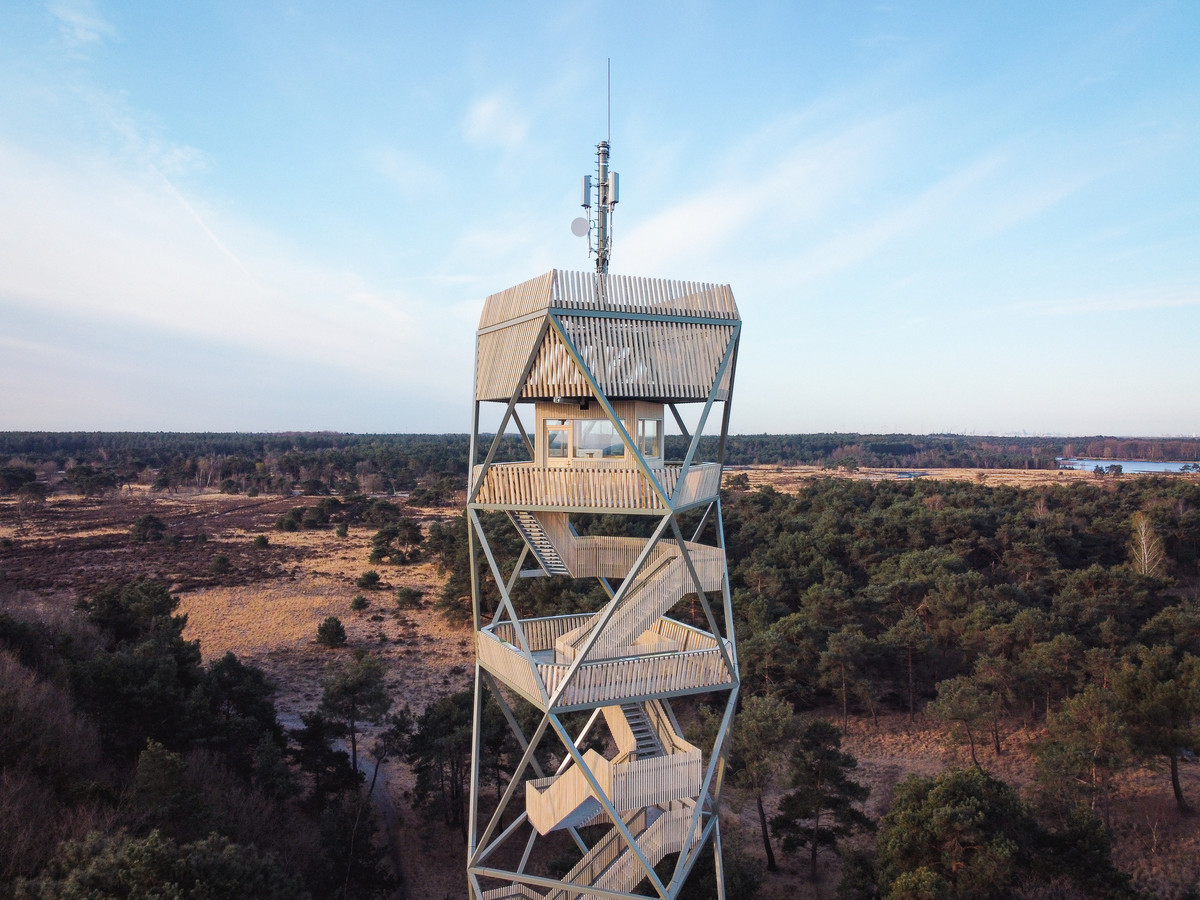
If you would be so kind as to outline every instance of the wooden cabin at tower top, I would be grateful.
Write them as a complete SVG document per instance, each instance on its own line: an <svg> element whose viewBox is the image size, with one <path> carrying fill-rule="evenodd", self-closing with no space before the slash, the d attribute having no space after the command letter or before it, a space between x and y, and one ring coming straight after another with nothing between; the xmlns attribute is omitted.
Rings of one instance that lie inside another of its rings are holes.
<svg viewBox="0 0 1200 900"><path fill-rule="evenodd" d="M519 386L521 401L583 400L594 397L588 374L608 400L644 400L658 402L706 402L722 361L741 321L729 286L554 270L487 298L477 334L476 401L508 402ZM716 400L726 400L730 375L726 367Z"/></svg>
<svg viewBox="0 0 1200 900"><path fill-rule="evenodd" d="M476 467L473 482L479 486L468 502L476 508L570 509L576 511L622 510L644 514L711 500L719 487L720 465L696 463L688 467L664 461L664 415L668 405L727 401L730 397L740 319L730 288L722 285L555 270L487 298L477 334L475 403L528 404L535 408L531 461Z"/></svg>

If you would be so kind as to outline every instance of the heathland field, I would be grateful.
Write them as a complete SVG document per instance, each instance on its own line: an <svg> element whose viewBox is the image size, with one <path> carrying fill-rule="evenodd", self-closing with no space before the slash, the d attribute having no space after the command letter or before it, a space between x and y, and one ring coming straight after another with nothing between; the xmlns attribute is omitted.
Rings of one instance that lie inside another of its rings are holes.
<svg viewBox="0 0 1200 900"><path fill-rule="evenodd" d="M956 836L988 847L997 882L1010 896L1124 896L1129 886L1155 896L1186 897L1200 879L1200 824L1182 807L1200 804L1200 766L1193 759L1200 716L1200 611L1197 604L1200 484L1194 477L1122 478L1046 470L926 470L747 465L727 472L726 525L746 699L779 700L785 735L775 755L736 754L724 811L725 848L742 897L830 897L844 873L843 896L872 896L899 883L894 802L914 803L913 774L933 779L977 766L1014 791L1012 800L1061 850L1060 859L980 832ZM72 728L104 759L86 804L70 770L45 776L0 736L8 815L0 820L12 848L21 803L37 803L63 818L38 856L4 861L4 878L44 876L56 839L81 839L90 826L124 828L133 840L155 826L182 845L211 831L277 853L259 826L221 826L237 817L202 788L191 800L147 805L147 738L166 744L189 781L202 766L234 780L240 764L224 739L171 740L144 723L133 748L87 700L102 654L121 650L123 637L95 600L141 578L164 587L187 618L180 639L200 644L193 679L211 678L228 652L266 674L280 725L279 747L292 774L263 820L294 805L318 822L344 799L299 748L313 738L311 714L329 705L330 677L367 656L377 661L392 715L407 707L413 727L406 747L375 768L372 755L392 719L367 714L354 728L360 767L375 781L378 865L401 870L402 886L362 876L348 896L462 897L465 846L446 781L459 775L442 759L434 776L411 736L434 728L420 717L472 686L474 659L464 609L461 509L452 495L424 507L401 495L281 496L135 484L89 497L0 498L0 641L10 670L75 705ZM844 773L870 791L853 803L874 825L830 837L812 882L804 828L777 821L769 836L778 868L768 873L758 805L773 820L799 783L792 756L807 725L827 719L841 730L841 749L857 762ZM982 853L968 850L944 872L930 861L923 876L962 892ZM1087 848L1069 831L1076 808L1098 823ZM183 678L177 731L202 701ZM332 616L341 622L345 639L318 640L318 628ZM1090 882L1070 867L1105 870L1110 846L1114 874ZM686 728L703 728L702 709L680 704ZM303 875L315 896L330 879L314 867ZM572 585L572 604L599 603L583 585ZM185 806L200 824L171 828ZM1149 695L1168 681L1180 689L1173 696ZM541 587L530 603L554 603ZM247 782L264 791L251 765Z"/></svg>

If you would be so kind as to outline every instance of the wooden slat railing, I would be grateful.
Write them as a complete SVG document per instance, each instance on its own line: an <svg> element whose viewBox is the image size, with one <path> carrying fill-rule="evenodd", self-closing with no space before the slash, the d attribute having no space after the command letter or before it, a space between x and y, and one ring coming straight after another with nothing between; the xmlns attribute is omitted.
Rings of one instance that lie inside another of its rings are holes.
<svg viewBox="0 0 1200 900"><path fill-rule="evenodd" d="M696 586L683 560L678 547L674 542L663 542L660 546L670 558L648 561L606 625L592 652L595 659L630 655L632 643L686 595L695 592ZM723 550L688 542L687 547L705 592L720 590L725 572ZM586 641L591 627L582 627L576 633L563 636L555 645L561 659L574 659L574 654Z"/></svg>
<svg viewBox="0 0 1200 900"><path fill-rule="evenodd" d="M587 536L575 538L572 574L579 578L591 577L626 578L635 563L646 542L638 538L607 536ZM656 547L652 552L652 558L665 551Z"/></svg>
<svg viewBox="0 0 1200 900"><path fill-rule="evenodd" d="M704 688L727 684L733 681L721 656L717 639L708 633L668 618L662 618L652 625L649 631L662 639L625 649L630 656L582 664L561 701L561 705L613 702L645 694L667 694L694 686ZM540 693L532 671L517 649L515 631L511 623L504 622L480 631L476 642L480 663L491 672L510 684L525 697L540 707ZM532 652L554 649L556 639L586 625L597 614L579 614L525 620L521 622ZM537 669L551 695L569 668L568 662L538 663ZM664 647L666 651L654 656L649 654Z"/></svg>
<svg viewBox="0 0 1200 900"><path fill-rule="evenodd" d="M638 847L651 865L656 865L667 854L683 850L687 841L692 811L681 804L658 818L637 839ZM609 890L628 892L633 890L645 876L645 871L636 855L627 849L593 882L593 886ZM590 900L595 895L583 895Z"/></svg>
<svg viewBox="0 0 1200 900"><path fill-rule="evenodd" d="M585 624L593 618L594 614L574 614L558 616L527 619L522 619L521 624L528 644L532 652L554 649L556 639ZM518 642L512 623L504 622L496 625L491 630L498 638L507 643L516 646Z"/></svg>
<svg viewBox="0 0 1200 900"><path fill-rule="evenodd" d="M501 463L491 466L474 502L482 506L513 507L565 508L587 510L627 509L667 510L642 471L634 468L601 467L577 468L539 466L533 463ZM679 503L685 505L716 498L719 491L721 466L716 463L703 463L690 468ZM681 466L667 466L655 471L663 490L671 497L677 484ZM475 466L472 480L477 480L482 466Z"/></svg>
<svg viewBox="0 0 1200 900"><path fill-rule="evenodd" d="M581 805L595 797L595 792L577 764L554 776L525 781L526 797L526 806L530 822L540 834L546 834L560 827L561 823L573 815ZM584 759L604 794L613 801L613 765L594 750L589 749L584 754ZM614 801L618 809L631 809L629 805L621 806Z"/></svg>
<svg viewBox="0 0 1200 900"><path fill-rule="evenodd" d="M610 703L642 696L665 695L691 690L700 691L730 684L733 680L718 648L636 659L622 659L582 664L559 700L560 707ZM552 696L568 669L566 665L539 664L537 668L546 684L548 691Z"/></svg>
<svg viewBox="0 0 1200 900"><path fill-rule="evenodd" d="M688 751L646 759L611 762L592 749L583 754L589 769L612 806L621 813L653 805L665 805L672 801L698 796L703 776L701 750L694 748ZM558 829L588 801L596 797L596 793L577 763L557 775L525 781L526 805L530 823L542 834Z"/></svg>
<svg viewBox="0 0 1200 900"><path fill-rule="evenodd" d="M567 874L563 880L568 883L594 885L598 877L628 848L619 830L614 826ZM632 834L636 838L646 830L647 811L643 809L623 820ZM554 891L547 895L546 900L565 900L571 895L564 891Z"/></svg>
<svg viewBox="0 0 1200 900"><path fill-rule="evenodd" d="M674 642L677 646L679 651L688 651L700 649L714 649L717 645L717 640L713 635L675 620L664 617L654 624L651 629L663 638Z"/></svg>
<svg viewBox="0 0 1200 900"><path fill-rule="evenodd" d="M479 664L517 691L526 699L537 705L542 705L541 694L533 669L518 650L487 631L478 631L476 637L476 648Z"/></svg>
<svg viewBox="0 0 1200 900"><path fill-rule="evenodd" d="M484 891L482 895L483 900L545 900L544 895L523 884L514 884L508 886Z"/></svg>
<svg viewBox="0 0 1200 900"><path fill-rule="evenodd" d="M715 497L719 492L721 476L721 466L714 463L708 463L691 466L685 478L678 505L683 506Z"/></svg>
<svg viewBox="0 0 1200 900"><path fill-rule="evenodd" d="M677 753L656 757L613 764L611 776L613 804L618 810L624 810L664 804L681 798L698 796L703 776L701 751L696 749L686 753Z"/></svg>

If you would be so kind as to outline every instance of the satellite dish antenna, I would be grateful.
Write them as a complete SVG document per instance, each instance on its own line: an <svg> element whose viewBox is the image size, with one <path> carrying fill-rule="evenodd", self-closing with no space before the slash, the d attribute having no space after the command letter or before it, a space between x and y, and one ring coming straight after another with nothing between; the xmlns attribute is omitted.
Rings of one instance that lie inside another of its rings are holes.
<svg viewBox="0 0 1200 900"><path fill-rule="evenodd" d="M591 226L588 219L584 217L577 217L572 222L570 227L573 234L577 237L581 237L586 236Z"/></svg>

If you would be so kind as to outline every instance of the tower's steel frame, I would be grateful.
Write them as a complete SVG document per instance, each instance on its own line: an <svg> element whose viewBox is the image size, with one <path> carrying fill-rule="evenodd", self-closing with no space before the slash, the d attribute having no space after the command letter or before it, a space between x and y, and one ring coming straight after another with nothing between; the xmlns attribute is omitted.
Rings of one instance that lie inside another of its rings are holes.
<svg viewBox="0 0 1200 900"><path fill-rule="evenodd" d="M594 273L552 272L487 298L478 331L467 504L476 657L467 872L472 898L630 898L642 882L659 898L676 897L707 841L713 840L719 895L724 896L718 809L739 683L719 492L741 324L729 287ZM522 617L512 597L519 577L598 578L610 599L596 614ZM523 754L495 808L481 797L482 719L487 695L494 699ZM698 748L685 739L671 702L701 693L718 696L724 713L711 747ZM512 571L502 571L480 519L486 511L504 511L525 542ZM570 516L584 513L650 518L651 537L578 535ZM583 858L562 880L543 874L538 851L562 853L551 834L565 831ZM664 459L665 412L669 411L688 444L681 462ZM508 426L515 424L530 461L496 462ZM687 596L701 607L705 629L667 615ZM701 440L720 406L714 461L700 463ZM504 405L500 423L492 436L480 433L481 411L487 403ZM544 741L556 747L554 771L544 771L535 751ZM536 707L536 727L522 728L517 697ZM609 826L591 846L578 829L588 823ZM671 852L679 856L668 877L659 877L654 868ZM699 405L692 434L678 408L681 404ZM491 578L499 598L494 610L485 609L485 582ZM584 744L599 735L601 722L608 727L603 753ZM586 724L572 732L564 715L586 711ZM700 521L688 539L680 527L683 514ZM532 423L520 418L532 406Z"/></svg>

